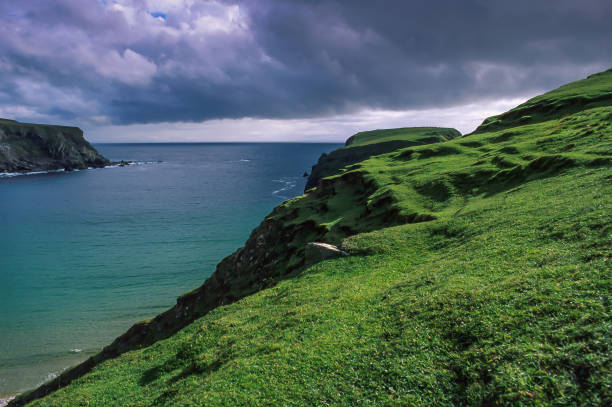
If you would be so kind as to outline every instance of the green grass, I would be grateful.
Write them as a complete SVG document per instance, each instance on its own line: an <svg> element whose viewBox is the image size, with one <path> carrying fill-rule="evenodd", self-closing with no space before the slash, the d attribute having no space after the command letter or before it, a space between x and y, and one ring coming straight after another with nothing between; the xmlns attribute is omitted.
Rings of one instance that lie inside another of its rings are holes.
<svg viewBox="0 0 612 407"><path fill-rule="evenodd" d="M590 76L586 79L567 84L559 88L533 98L511 110L500 115L491 117L484 121L476 132L502 129L530 123L538 123L592 108L612 105L612 69Z"/></svg>
<svg viewBox="0 0 612 407"><path fill-rule="evenodd" d="M569 100L574 100L577 98L588 100L593 100L605 98L609 99L612 95L612 69L592 75L585 79L573 82L562 86L554 90L533 98L520 107L533 107L542 102L562 104Z"/></svg>
<svg viewBox="0 0 612 407"><path fill-rule="evenodd" d="M414 128L382 129L357 133L349 138L344 147L333 151L329 154L323 153L312 169L306 185L306 190L315 187L321 179L338 173L348 166L365 160L373 156L387 153L405 147L438 143L450 140L462 135L456 130L451 128L423 127Z"/></svg>
<svg viewBox="0 0 612 407"><path fill-rule="evenodd" d="M0 130L3 130L6 134L17 133L36 133L46 137L60 132L72 138L81 139L83 131L76 127L42 124L24 123L13 120L0 118Z"/></svg>
<svg viewBox="0 0 612 407"><path fill-rule="evenodd" d="M422 144L426 144L434 142L446 141L462 135L457 130L449 128L427 127L412 127L410 128L383 129L360 132L352 136L347 141L345 146L349 148L376 143L382 143L392 141L409 141L413 142L419 140L423 140Z"/></svg>
<svg viewBox="0 0 612 407"><path fill-rule="evenodd" d="M279 264L279 283L229 305L218 307L169 338L109 360L66 387L30 405L39 406L372 405L465 406L606 406L612 401L610 335L612 200L612 107L597 105L510 127L499 126L445 142L404 148L363 161L321 181L317 188L276 208L268 219L280 222L287 231L306 229L308 233L282 236L272 250L284 250L288 253ZM352 256L320 263L308 268L302 267L303 245L312 239L342 244Z"/></svg>

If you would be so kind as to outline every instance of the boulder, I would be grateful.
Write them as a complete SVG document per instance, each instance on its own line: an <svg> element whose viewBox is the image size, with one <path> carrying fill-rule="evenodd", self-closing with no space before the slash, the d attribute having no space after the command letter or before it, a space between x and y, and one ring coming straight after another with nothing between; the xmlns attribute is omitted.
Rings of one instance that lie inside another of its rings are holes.
<svg viewBox="0 0 612 407"><path fill-rule="evenodd" d="M324 260L340 257L348 256L348 253L339 249L339 248L333 245L325 243L315 242L311 242L306 245L305 252L305 261L306 265L312 265Z"/></svg>

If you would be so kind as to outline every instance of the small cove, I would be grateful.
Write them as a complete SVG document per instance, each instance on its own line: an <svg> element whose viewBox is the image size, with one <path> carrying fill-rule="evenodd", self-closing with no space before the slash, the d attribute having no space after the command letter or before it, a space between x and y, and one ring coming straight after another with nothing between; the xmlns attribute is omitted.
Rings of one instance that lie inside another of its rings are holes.
<svg viewBox="0 0 612 407"><path fill-rule="evenodd" d="M132 166L6 178L0 179L0 340L0 397L27 390L56 375L63 369L87 358L139 320L153 316L173 305L177 296L201 284L214 270L216 264L243 244L250 232L274 206L286 199L301 194L306 181L301 175L314 164L321 153L336 149L338 144L295 144L204 143L200 144L102 144L94 146L111 160L130 160L138 163Z"/></svg>

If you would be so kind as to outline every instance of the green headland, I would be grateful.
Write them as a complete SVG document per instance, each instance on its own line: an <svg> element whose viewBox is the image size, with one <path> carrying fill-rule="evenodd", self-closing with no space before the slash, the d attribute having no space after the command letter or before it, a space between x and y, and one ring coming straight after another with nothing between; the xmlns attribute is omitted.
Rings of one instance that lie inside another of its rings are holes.
<svg viewBox="0 0 612 407"><path fill-rule="evenodd" d="M611 345L612 139L612 70L543 94L506 113L486 120L474 133L461 136L453 129L398 129L359 133L333 154L342 154L343 166L320 159L318 180L303 195L281 204L255 229L244 247L222 261L204 285L179 298L175 307L160 316L136 325L97 355L49 384L14 401L11 405L56 406L237 406L278 405L551 406L608 406L612 402ZM309 242L329 242L349 254L312 264L305 251ZM359 147L364 149L356 161L349 157ZM378 148L387 143L396 143L391 151Z"/></svg>
<svg viewBox="0 0 612 407"><path fill-rule="evenodd" d="M459 131L449 128L423 127L386 129L366 131L355 134L346 141L345 147L335 150L329 154L323 153L317 163L313 166L305 187L305 191L316 186L322 178L334 175L347 166L364 160L372 156L387 153L405 147L436 143L450 140L461 135Z"/></svg>
<svg viewBox="0 0 612 407"><path fill-rule="evenodd" d="M110 161L97 152L83 137L83 131L76 127L23 123L12 120L0 119L0 172L24 172L57 170L62 169L66 170L85 169L89 167L102 167L110 164Z"/></svg>

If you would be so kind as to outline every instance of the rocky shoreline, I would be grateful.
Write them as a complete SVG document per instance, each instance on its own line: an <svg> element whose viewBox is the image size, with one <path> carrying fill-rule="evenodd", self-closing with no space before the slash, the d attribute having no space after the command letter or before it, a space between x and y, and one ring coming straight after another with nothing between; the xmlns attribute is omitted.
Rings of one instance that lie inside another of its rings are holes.
<svg viewBox="0 0 612 407"><path fill-rule="evenodd" d="M8 403L14 399L15 399L15 396L10 396L12 397L4 398L0 398L0 407L4 407L8 405Z"/></svg>
<svg viewBox="0 0 612 407"><path fill-rule="evenodd" d="M18 176L38 175L42 175L54 173L66 172L70 172L94 169L103 168L109 168L122 167L134 165L139 164L139 163L132 161L126 161L122 160L117 162L111 162L107 165L103 167L89 167L85 169L76 169L64 168L52 170L26 171L6 172L0 172L0 179L5 178L10 178Z"/></svg>

